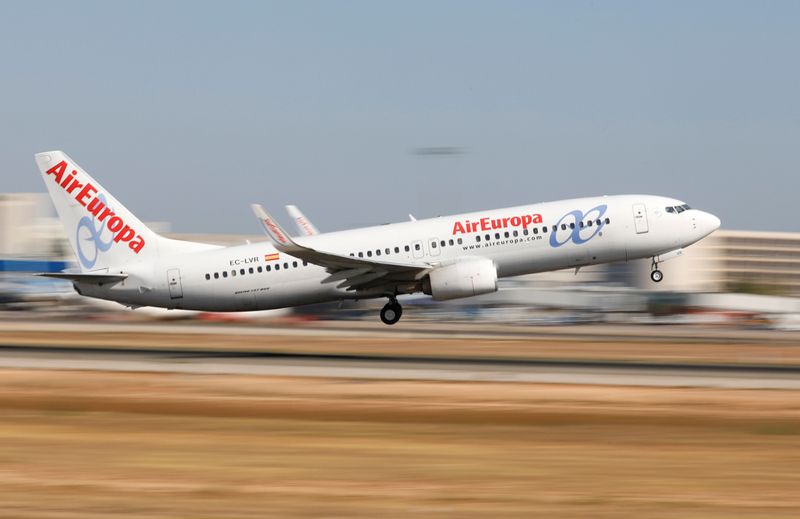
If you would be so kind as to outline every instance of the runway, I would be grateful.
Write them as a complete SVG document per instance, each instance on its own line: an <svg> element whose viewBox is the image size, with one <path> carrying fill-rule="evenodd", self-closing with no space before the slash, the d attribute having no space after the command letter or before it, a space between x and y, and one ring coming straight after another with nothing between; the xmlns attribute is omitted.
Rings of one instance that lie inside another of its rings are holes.
<svg viewBox="0 0 800 519"><path fill-rule="evenodd" d="M666 387L705 387L751 389L800 389L800 367L724 365L714 364L631 363L627 362L465 358L331 354L300 354L273 352L188 350L184 349L154 351L134 348L108 348L0 346L0 369L69 370L97 371L305 377L351 379L532 383Z"/></svg>

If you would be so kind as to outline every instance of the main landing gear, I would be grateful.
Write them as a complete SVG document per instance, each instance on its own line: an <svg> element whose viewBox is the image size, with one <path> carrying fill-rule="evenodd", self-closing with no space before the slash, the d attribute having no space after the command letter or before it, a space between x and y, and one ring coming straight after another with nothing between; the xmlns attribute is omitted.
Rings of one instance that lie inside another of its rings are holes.
<svg viewBox="0 0 800 519"><path fill-rule="evenodd" d="M383 323L388 325L392 325L398 322L402 315L402 308L401 306L394 297L390 297L388 303L380 310L380 317Z"/></svg>
<svg viewBox="0 0 800 519"><path fill-rule="evenodd" d="M657 283L662 281L663 277L663 273L658 269L658 264L654 257L651 266L651 272L650 277L652 281Z"/></svg>

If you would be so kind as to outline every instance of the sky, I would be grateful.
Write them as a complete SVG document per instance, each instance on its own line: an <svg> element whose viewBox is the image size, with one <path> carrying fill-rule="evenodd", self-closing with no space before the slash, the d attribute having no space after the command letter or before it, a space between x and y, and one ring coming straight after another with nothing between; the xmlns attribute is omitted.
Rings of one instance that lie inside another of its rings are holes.
<svg viewBox="0 0 800 519"><path fill-rule="evenodd" d="M671 196L718 215L727 229L795 231L800 168L800 1L716 1L626 2L608 1L200 2L44 2L34 1L0 3L0 192L45 192L32 154L53 149L64 150L143 221L168 221L175 232L260 234L248 204L261 203L286 224L285 204L298 204L322 232L404 220L410 212L419 218L589 195L641 193Z"/></svg>

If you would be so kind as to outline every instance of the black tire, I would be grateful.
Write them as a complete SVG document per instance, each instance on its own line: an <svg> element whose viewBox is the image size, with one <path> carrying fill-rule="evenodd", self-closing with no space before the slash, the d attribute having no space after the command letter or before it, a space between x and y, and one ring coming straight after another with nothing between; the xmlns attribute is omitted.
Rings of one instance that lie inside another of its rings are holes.
<svg viewBox="0 0 800 519"><path fill-rule="evenodd" d="M652 281L656 283L658 283L662 281L663 277L663 273L659 270L653 270L650 275Z"/></svg>
<svg viewBox="0 0 800 519"><path fill-rule="evenodd" d="M395 303L393 304L390 302L383 307L380 312L380 318L383 323L388 325L392 325L398 322L402 315L402 308L399 304Z"/></svg>

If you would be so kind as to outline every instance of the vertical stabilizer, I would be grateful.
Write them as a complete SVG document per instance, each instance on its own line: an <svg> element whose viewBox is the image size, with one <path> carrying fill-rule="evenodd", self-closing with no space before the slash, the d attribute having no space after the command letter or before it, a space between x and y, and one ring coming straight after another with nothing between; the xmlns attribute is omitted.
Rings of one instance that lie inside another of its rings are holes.
<svg viewBox="0 0 800 519"><path fill-rule="evenodd" d="M95 180L62 151L51 151L36 154L35 159L82 271L86 272L148 260L157 257L159 236L148 228Z"/></svg>

